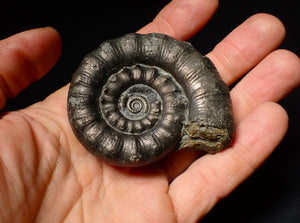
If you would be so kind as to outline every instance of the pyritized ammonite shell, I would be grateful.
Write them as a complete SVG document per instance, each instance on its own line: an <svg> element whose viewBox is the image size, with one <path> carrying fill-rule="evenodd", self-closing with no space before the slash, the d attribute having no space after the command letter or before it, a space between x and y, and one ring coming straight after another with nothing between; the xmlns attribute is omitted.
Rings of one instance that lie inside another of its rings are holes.
<svg viewBox="0 0 300 223"><path fill-rule="evenodd" d="M98 157L111 164L125 166L142 166L159 160L172 150L191 149L200 149L210 153L214 153L229 146L232 141L233 128L232 107L228 88L209 59L198 52L189 43L177 40L165 35L156 33L143 35L132 33L103 43L95 50L86 56L74 74L71 81L68 98L68 116L74 133L85 148Z"/></svg>

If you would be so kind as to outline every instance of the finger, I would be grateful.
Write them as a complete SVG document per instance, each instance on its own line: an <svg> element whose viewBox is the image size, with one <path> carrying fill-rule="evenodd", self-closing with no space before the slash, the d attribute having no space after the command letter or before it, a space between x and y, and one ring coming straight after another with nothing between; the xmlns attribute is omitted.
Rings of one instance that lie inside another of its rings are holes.
<svg viewBox="0 0 300 223"><path fill-rule="evenodd" d="M256 14L248 19L233 31L214 48L207 56L213 61L225 82L229 85L238 79L256 65L261 60L280 45L284 38L285 34L285 29L280 20L273 16L268 14Z"/></svg>
<svg viewBox="0 0 300 223"><path fill-rule="evenodd" d="M236 125L241 120L255 107L259 104L266 101L271 101L276 102L280 100L296 87L300 84L300 60L298 56L287 50L279 50L272 53L268 56L259 64L246 76L232 89L231 94L233 105L233 112Z"/></svg>
<svg viewBox="0 0 300 223"><path fill-rule="evenodd" d="M261 105L251 112L237 127L233 147L217 154L213 155L206 155L196 161L182 174L175 179L170 186L169 193L173 201L174 208L178 218L178 222L191 222L195 222L209 212L218 201L226 196L259 167L262 163L271 153L283 137L287 129L288 123L288 117L283 108L274 103L268 102Z"/></svg>
<svg viewBox="0 0 300 223"><path fill-rule="evenodd" d="M4 107L5 103L8 98L15 97L19 92L27 87L30 83L39 79L50 70L57 60L61 51L61 40L59 35L51 26L46 28L42 28L25 31L0 41L0 109Z"/></svg>
<svg viewBox="0 0 300 223"><path fill-rule="evenodd" d="M266 14L258 14L251 17L227 36L223 41L218 44L212 52L207 55L213 60L223 78L228 84L230 84L258 63L263 58L277 47L284 37L285 33L284 27L280 21L273 16ZM162 164L168 174L170 182L176 177L176 176L184 171L194 160L198 159L201 153L193 151L185 151L180 153L175 153L165 159ZM239 106L233 106L236 108Z"/></svg>
<svg viewBox="0 0 300 223"><path fill-rule="evenodd" d="M233 104L234 121L236 125L253 109L261 103L268 101L276 102L280 100L296 87L300 84L300 61L298 56L287 50L277 50L270 54L234 87L231 92L231 96ZM172 154L165 159L163 164L167 173L171 182L178 174L183 172L192 162L200 157L201 152L189 151L184 151L184 152Z"/></svg>
<svg viewBox="0 0 300 223"><path fill-rule="evenodd" d="M216 10L218 6L218 0L209 0L211 1L203 0L173 0L165 7L161 11L155 18L153 21L137 32L142 33L150 33L155 32L160 33L164 33L178 39L184 40L188 39L200 30L210 19Z"/></svg>

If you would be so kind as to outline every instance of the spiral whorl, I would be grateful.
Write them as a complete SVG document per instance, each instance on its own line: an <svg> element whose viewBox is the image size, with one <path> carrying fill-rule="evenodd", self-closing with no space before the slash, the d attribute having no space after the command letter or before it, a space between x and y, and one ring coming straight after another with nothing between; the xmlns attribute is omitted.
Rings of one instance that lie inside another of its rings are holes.
<svg viewBox="0 0 300 223"><path fill-rule="evenodd" d="M107 41L100 45L97 49L86 56L74 74L71 82L68 99L68 113L70 122L75 134L86 149L100 158L115 165L134 166L142 166L158 160L171 151L176 149L202 149L208 152L214 153L230 145L232 139L233 127L231 103L228 88L221 79L214 66L208 59L200 54L188 43L176 40L163 34L128 34L117 39Z"/></svg>

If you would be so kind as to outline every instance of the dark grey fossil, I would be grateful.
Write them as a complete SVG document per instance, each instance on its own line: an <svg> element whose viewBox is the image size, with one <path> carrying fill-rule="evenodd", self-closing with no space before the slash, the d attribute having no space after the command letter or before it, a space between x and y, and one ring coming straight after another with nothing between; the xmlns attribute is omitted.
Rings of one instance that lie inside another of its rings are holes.
<svg viewBox="0 0 300 223"><path fill-rule="evenodd" d="M179 41L163 34L154 33L145 35L132 33L116 39L106 41L92 52L86 55L78 68L73 75L70 86L68 98L68 114L70 123L75 134L80 142L87 150L106 162L116 165L127 166L142 166L157 161L171 151L186 149L199 149L211 153L215 153L231 145L233 132L233 124L231 100L228 88L222 80L215 67L209 59L196 51L190 43Z"/></svg>

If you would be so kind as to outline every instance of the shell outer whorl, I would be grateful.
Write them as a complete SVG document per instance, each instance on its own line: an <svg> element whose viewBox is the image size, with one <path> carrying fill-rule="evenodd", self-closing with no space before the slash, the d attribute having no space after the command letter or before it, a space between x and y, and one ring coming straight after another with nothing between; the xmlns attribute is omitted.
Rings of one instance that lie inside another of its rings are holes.
<svg viewBox="0 0 300 223"><path fill-rule="evenodd" d="M68 117L73 130L78 139L87 150L106 162L116 165L125 166L143 166L159 160L173 150L190 149L200 149L210 153L215 153L231 145L233 132L232 106L228 88L222 80L215 67L209 59L196 51L189 43L176 40L163 34L139 34L131 33L116 39L106 41L85 57L72 77L68 97Z"/></svg>

